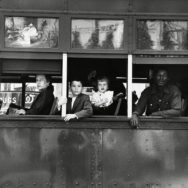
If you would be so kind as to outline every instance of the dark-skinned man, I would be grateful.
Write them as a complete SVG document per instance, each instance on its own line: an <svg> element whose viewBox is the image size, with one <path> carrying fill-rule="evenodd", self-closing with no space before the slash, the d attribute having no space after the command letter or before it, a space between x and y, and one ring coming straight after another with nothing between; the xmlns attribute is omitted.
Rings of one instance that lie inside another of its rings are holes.
<svg viewBox="0 0 188 188"><path fill-rule="evenodd" d="M170 83L169 84L169 79L168 72L165 68L161 67L154 72L153 78L153 82L150 87L147 88L143 91L134 111L131 119L130 122L132 127L138 127L139 125L139 116L143 114L146 110L146 115L149 116L176 117L181 115L181 93L177 86Z"/></svg>

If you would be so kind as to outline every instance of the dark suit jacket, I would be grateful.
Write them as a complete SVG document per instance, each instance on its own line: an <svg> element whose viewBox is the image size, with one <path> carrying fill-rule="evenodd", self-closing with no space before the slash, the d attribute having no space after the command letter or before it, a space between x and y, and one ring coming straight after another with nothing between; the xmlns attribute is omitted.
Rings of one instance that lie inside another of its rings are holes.
<svg viewBox="0 0 188 188"><path fill-rule="evenodd" d="M72 99L70 98L68 98L67 105L67 114L76 114L78 118L82 118L91 116L93 113L93 111L91 103L88 95L83 94L79 94L74 102L73 107L71 110L71 105Z"/></svg>
<svg viewBox="0 0 188 188"><path fill-rule="evenodd" d="M42 90L32 104L30 109L26 110L26 115L49 115L54 99L53 90L53 86L48 86L46 89Z"/></svg>

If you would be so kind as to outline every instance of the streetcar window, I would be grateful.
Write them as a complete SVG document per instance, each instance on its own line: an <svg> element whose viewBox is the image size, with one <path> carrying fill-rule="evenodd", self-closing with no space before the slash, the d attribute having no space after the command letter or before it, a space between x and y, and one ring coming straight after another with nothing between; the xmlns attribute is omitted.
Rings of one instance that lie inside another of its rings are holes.
<svg viewBox="0 0 188 188"><path fill-rule="evenodd" d="M84 87L82 92L90 96L90 99L92 99L93 94L98 91L98 78L102 78L102 80L107 82L108 87L108 91L112 91L114 97L112 102L109 104L105 105L97 106L97 110L94 109L94 115L108 115L112 116L117 115L124 115L124 117L127 113L127 103L125 99L126 95L126 89L124 83L125 81L126 83L127 60L125 59L115 59L95 58L69 58L68 61L68 80L70 80L75 77L81 79L83 82ZM71 94L70 89L69 91L69 97ZM119 101L120 97L122 99L120 103ZM93 107L95 107L94 104L93 102ZM109 82L107 81L105 80L109 80ZM119 102L119 106L118 108L118 104Z"/></svg>
<svg viewBox="0 0 188 188"><path fill-rule="evenodd" d="M142 91L156 81L153 80L154 76L155 70L166 70L168 75L168 80L170 84L171 85L175 86L175 92L173 89L173 92L179 93L177 95L179 96L177 101L175 103L179 105L175 107L177 108L175 109L180 109L181 113L181 115L186 116L188 115L187 110L188 112L187 104L188 94L187 81L188 83L187 69L187 65L168 65L168 66L164 64L162 65L139 65L137 64L133 66L134 73L133 76L133 87L136 91L137 93L138 98L140 98L140 95ZM157 109L161 110L160 108L166 108L168 109L169 107L162 106L155 101L153 101L153 103L148 105L152 106L151 109L156 110ZM149 110L148 110L148 114L146 111L145 113L149 115L150 114ZM162 99L157 100L161 102ZM150 108L151 107L147 106L148 109L150 109ZM167 104L171 101L164 103ZM134 84L136 87L134 88ZM181 91L180 92L176 92L177 91ZM155 98L157 99L159 96Z"/></svg>

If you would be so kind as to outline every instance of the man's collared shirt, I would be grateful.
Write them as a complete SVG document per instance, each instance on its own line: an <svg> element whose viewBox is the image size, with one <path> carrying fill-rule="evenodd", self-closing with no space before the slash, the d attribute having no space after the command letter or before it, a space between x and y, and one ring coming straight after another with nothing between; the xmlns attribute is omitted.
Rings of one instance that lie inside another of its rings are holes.
<svg viewBox="0 0 188 188"><path fill-rule="evenodd" d="M140 98L137 104L135 111L137 113L140 115L142 115L146 109L146 115L150 115L155 112L173 109L180 110L181 110L181 93L179 89L174 85L167 84L163 89L160 89L156 86L146 88L142 93Z"/></svg>

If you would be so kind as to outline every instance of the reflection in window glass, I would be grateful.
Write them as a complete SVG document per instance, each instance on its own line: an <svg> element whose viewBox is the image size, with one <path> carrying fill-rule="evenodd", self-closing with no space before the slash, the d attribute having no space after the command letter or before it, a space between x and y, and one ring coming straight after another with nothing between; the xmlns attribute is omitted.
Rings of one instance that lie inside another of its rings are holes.
<svg viewBox="0 0 188 188"><path fill-rule="evenodd" d="M5 17L5 45L6 47L15 48L56 48L58 47L59 33L59 19L53 18L42 18L34 17L16 17L10 16L12 17Z"/></svg>
<svg viewBox="0 0 188 188"><path fill-rule="evenodd" d="M161 50L159 51L166 50L176 50L174 51L183 50L187 50L188 48L188 21L177 21L149 20L140 20L138 21L137 22L137 49L150 50Z"/></svg>
<svg viewBox="0 0 188 188"><path fill-rule="evenodd" d="M71 44L72 48L87 49L122 49L123 47L124 25L124 21L122 20L109 20L79 19L75 19L73 20L72 21L72 27Z"/></svg>
<svg viewBox="0 0 188 188"><path fill-rule="evenodd" d="M21 106L22 98L22 93L21 95L22 88L22 84L20 83L1 83L0 86L0 99L2 102L1 110L0 113L2 114L6 113L7 110L10 104L11 103Z"/></svg>
<svg viewBox="0 0 188 188"><path fill-rule="evenodd" d="M38 91L36 83L26 83L26 87L25 92L26 90L25 95L25 108L30 108L31 106L31 105L39 93L39 91Z"/></svg>

